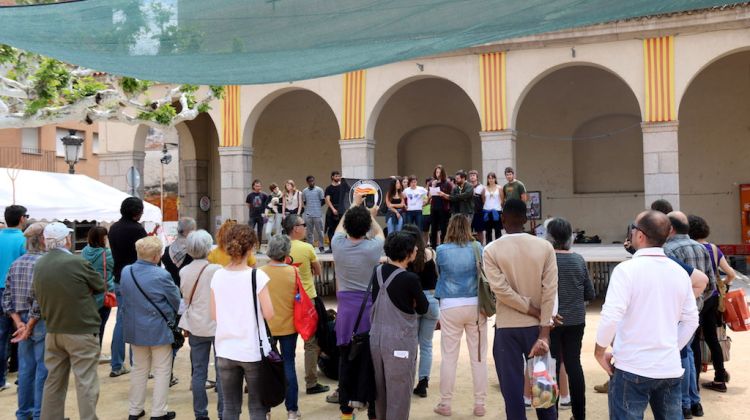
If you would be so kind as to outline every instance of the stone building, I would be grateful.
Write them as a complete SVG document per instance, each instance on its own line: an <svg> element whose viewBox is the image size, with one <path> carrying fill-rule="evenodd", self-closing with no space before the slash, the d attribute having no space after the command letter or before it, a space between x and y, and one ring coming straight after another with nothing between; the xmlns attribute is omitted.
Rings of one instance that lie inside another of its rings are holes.
<svg viewBox="0 0 750 420"><path fill-rule="evenodd" d="M341 169L347 177L383 177L396 174L428 176L435 164L442 163L449 170L477 168L483 176L512 165L530 190L541 191L543 215L559 215L570 219L574 227L602 237L605 242L621 240L628 222L655 198L667 198L677 208L706 217L712 228L712 239L723 244L741 241L739 184L750 182L750 100L750 6L746 5L639 18L501 41L427 58L405 61L330 77L276 84L228 87L226 98L196 120L179 125L181 212L210 227L217 216L246 220L245 197L254 178L281 184L290 177L300 185L309 173L326 185L331 169ZM99 175L102 180L125 190L125 172L130 166L143 167L146 128L103 123ZM201 211L198 202L203 195L211 199L211 210Z"/></svg>

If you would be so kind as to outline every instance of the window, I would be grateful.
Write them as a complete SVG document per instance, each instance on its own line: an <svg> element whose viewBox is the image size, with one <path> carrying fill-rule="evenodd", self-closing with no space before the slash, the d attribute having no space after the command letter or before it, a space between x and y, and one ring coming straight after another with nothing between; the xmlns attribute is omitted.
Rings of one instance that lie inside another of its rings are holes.
<svg viewBox="0 0 750 420"><path fill-rule="evenodd" d="M97 133L93 133L92 144L92 153L95 154L99 154L100 152L100 147L99 134Z"/></svg>
<svg viewBox="0 0 750 420"><path fill-rule="evenodd" d="M65 158L65 148L63 143L61 139L66 136L69 135L70 131L69 129L61 128L56 128L56 156ZM81 146L79 150L79 159L83 158L84 156L85 141ZM76 135L80 136L85 138L85 132L76 131Z"/></svg>
<svg viewBox="0 0 750 420"><path fill-rule="evenodd" d="M24 128L21 130L22 138L22 153L35 154L40 154L39 139L39 128Z"/></svg>

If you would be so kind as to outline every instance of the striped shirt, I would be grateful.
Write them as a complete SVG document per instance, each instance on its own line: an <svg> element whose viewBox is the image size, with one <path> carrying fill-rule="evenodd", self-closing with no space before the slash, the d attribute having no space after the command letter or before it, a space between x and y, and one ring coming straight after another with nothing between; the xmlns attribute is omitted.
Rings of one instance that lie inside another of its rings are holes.
<svg viewBox="0 0 750 420"><path fill-rule="evenodd" d="M324 194L323 190L319 187L316 186L312 188L305 188L302 192L303 197L305 206L304 211L305 215L311 217L322 217L322 203L324 199Z"/></svg>
<svg viewBox="0 0 750 420"><path fill-rule="evenodd" d="M2 298L2 308L5 313L18 313L31 311L30 316L38 319L40 316L40 309L32 287L34 266L36 262L44 254L40 253L27 253L14 261L9 269L4 292Z"/></svg>
<svg viewBox="0 0 750 420"><path fill-rule="evenodd" d="M563 325L568 326L585 324L585 301L591 301L595 296L595 292L590 278L589 277L586 264L582 256L576 253L565 253L555 252L558 270L558 297L559 305L558 314L563 317Z"/></svg>
<svg viewBox="0 0 750 420"><path fill-rule="evenodd" d="M709 282L702 295L697 298L697 305L699 310L702 308L704 300L712 296L716 288L715 274L713 268L710 255L704 246L693 240L686 234L676 234L667 241L663 246L664 252L667 256L675 258L690 266L701 271L708 276Z"/></svg>

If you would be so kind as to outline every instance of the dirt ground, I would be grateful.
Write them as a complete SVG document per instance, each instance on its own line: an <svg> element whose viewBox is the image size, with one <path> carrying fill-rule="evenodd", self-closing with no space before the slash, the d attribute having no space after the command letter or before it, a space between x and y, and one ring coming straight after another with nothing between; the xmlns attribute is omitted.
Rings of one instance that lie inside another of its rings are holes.
<svg viewBox="0 0 750 420"><path fill-rule="evenodd" d="M750 406L742 403L749 396L750 372L750 333L736 333L729 331L732 341L731 360L727 366L732 375L732 382L728 384L729 390L725 395L707 390L702 392L703 405L706 419L750 419ZM586 377L587 414L589 419L607 419L607 395L594 393L592 386L605 382L606 375L593 358L594 338L599 320L600 302L596 302L588 308L586 333L581 357ZM108 364L102 364L99 368L101 390L98 407L99 419L127 419L129 375L113 378L108 377L110 369ZM169 407L176 412L178 418L193 418L191 393L189 389L190 381L189 351L187 347L180 350L175 364L176 374L180 382L170 390ZM296 362L301 391L299 405L304 419L338 419L338 406L325 402L325 394L309 395L304 394L303 367L303 347L301 339L298 343ZM472 419L472 389L467 347L463 343L460 355L452 417L458 419ZM439 398L440 332L436 331L434 338L435 351L428 398L412 397L411 419L431 419L442 418L431 411ZM505 419L502 399L492 358L488 356L489 388L486 419ZM0 392L0 420L15 419L14 412L17 406L16 390L13 388ZM77 418L74 383L71 377L65 415L73 419ZM209 409L211 418L216 420L216 393L209 391ZM105 336L104 352L108 354L114 317L114 311ZM272 411L272 419L287 419L283 404ZM320 382L336 388L335 382L321 376ZM560 418L567 420L571 415L569 411L561 411ZM493 334L490 329L489 355L491 354ZM713 379L710 371L701 377L706 380ZM527 411L529 419L537 418L532 411ZM150 394L145 407L149 415ZM330 299L326 305L330 307L336 303ZM365 412L361 412L358 418L366 418ZM8 380L15 381L14 373ZM248 418L245 409L243 418ZM646 418L654 418L648 413Z"/></svg>

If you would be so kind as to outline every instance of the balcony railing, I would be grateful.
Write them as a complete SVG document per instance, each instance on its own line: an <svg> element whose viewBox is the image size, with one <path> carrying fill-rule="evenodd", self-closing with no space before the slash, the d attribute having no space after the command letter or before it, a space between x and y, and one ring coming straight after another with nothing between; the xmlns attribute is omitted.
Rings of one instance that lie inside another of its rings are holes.
<svg viewBox="0 0 750 420"><path fill-rule="evenodd" d="M31 149L0 147L0 167L9 167L21 169L43 171L54 172L56 169L56 152L48 150Z"/></svg>

